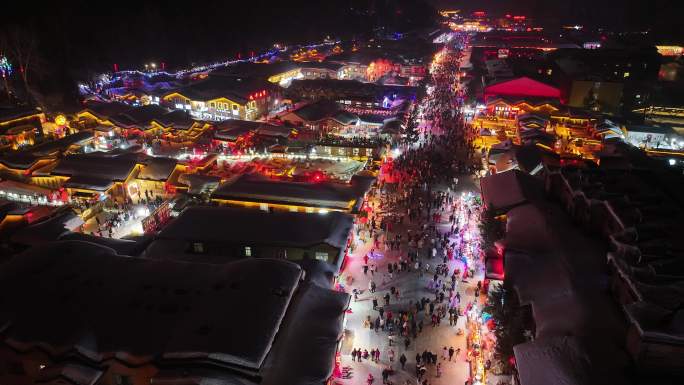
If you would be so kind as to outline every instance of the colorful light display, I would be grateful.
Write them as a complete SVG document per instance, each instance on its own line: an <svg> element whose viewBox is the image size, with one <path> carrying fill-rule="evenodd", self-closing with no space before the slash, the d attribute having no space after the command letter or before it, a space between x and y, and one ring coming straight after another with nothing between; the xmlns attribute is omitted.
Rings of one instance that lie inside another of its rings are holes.
<svg viewBox="0 0 684 385"><path fill-rule="evenodd" d="M180 70L176 72L170 72L164 71L165 63L162 62L162 70L158 71L148 71L130 70L118 71L112 76L107 78L107 80L101 80L97 82L97 88L104 88L130 75L137 75L150 78L155 76L164 75L179 78L189 75L205 72L219 68L232 66L239 63L254 62L269 58L279 53L286 52L289 48L273 48L263 53L251 57L248 59L242 59L240 54L237 60L229 60ZM341 41L324 41L326 42L295 47L295 49L306 49L310 50L327 46L335 46L341 43ZM88 85L80 83L78 88L82 94L92 94L94 93ZM115 65L113 69L118 70L118 65ZM100 76L97 78L104 78Z"/></svg>
<svg viewBox="0 0 684 385"><path fill-rule="evenodd" d="M4 56L0 56L0 74L4 77L10 77L13 71L13 67L11 63L9 61L6 56L2 55Z"/></svg>

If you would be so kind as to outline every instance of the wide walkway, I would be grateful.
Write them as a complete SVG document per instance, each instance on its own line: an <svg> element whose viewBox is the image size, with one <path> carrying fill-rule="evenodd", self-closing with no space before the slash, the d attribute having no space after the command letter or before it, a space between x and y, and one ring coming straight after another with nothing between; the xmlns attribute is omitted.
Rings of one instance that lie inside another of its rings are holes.
<svg viewBox="0 0 684 385"><path fill-rule="evenodd" d="M373 297L383 308L385 319L389 310L396 315L401 310L407 310L415 307L415 303L423 298L435 299L434 291L428 289L429 281L434 278L435 266L444 262L439 252L435 258L421 257L417 258L424 266L429 264L428 273L423 266L420 272L415 270L415 265L411 264L408 271L389 276L387 265L391 263L400 263L400 257L407 261L408 250L405 241L400 250L389 251L384 248L378 249L368 261L369 271L364 275L364 257L371 249L372 244L358 240L356 249L343 273L343 280L352 277L354 283L346 288L350 294L354 288L361 292L357 301L352 300L351 311L347 319L348 334L345 338L342 350L342 366L351 366L352 378L336 380L340 384L367 384L368 373L372 374L377 384L382 383L382 370L389 367L396 371L389 379L394 385L416 384L416 355L428 351L438 355L442 373L439 377L435 365L428 365L426 377L431 385L466 383L470 376L469 364L466 359L466 316L459 317L456 326L450 326L448 313L437 327L432 327L430 318L425 311L417 314L416 319L423 322L423 327L416 339L409 338L409 347L405 348L405 338L394 335L394 341L390 347L390 333L382 330L376 331L363 322L370 316L372 323L379 315L379 311L373 309ZM477 267L474 277L463 281L460 275L455 289L461 296L460 307L465 311L467 304L473 301L477 282L483 280L483 271ZM352 349L369 350L380 349L380 360L376 363L369 359L353 362L351 354ZM458 198L463 191L480 195L476 186L470 178L464 178L452 194ZM450 283L450 276L454 269L464 270L464 263L455 259L448 261L449 270L448 277L440 276L441 280ZM391 287L398 288L400 299L391 296L390 305L386 306L383 298ZM476 214L470 218L470 234L477 234ZM447 217L438 227L441 233L451 230ZM444 347L456 350L451 360L443 358ZM412 224L399 229L393 229L393 233L417 228L417 224ZM403 353L408 361L403 370L398 360ZM376 284L376 293L369 293L369 283L372 279ZM467 210L463 206L458 215L465 219ZM390 362L391 351L394 351L394 362ZM373 265L377 266L377 273L371 273ZM459 328L464 332L459 335ZM457 240L451 236L450 241Z"/></svg>

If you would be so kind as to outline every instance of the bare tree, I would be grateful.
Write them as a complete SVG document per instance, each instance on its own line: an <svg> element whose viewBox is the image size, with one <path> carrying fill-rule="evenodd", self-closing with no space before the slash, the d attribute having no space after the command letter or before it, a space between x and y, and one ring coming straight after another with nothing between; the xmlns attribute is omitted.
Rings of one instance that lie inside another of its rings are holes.
<svg viewBox="0 0 684 385"><path fill-rule="evenodd" d="M43 108L42 97L36 89L32 88L29 79L29 74L39 79L44 73L43 61L38 51L38 43L36 35L33 30L18 26L9 26L0 38L1 44L6 47L8 56L18 67L18 71L30 102L34 102Z"/></svg>

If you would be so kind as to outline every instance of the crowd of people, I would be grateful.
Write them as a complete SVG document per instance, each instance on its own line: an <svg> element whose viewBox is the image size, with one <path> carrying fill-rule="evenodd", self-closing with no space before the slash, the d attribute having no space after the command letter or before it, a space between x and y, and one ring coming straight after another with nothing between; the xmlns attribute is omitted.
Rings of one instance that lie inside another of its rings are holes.
<svg viewBox="0 0 684 385"><path fill-rule="evenodd" d="M471 280L479 270L483 268L477 240L471 239L472 229L477 227L481 207L475 197L458 192L458 181L474 170L478 162L472 149L472 132L467 128L460 114L461 95L454 92L455 73L458 69L459 51L449 51L440 56L440 62L433 65L430 91L420 104L421 134L418 143L401 143L401 154L384 168L378 185L370 193L367 215L357 228L357 240L368 245L370 250L362 257L361 271L368 283L367 288L352 285L353 301L370 300L373 307L363 320L363 327L378 333L386 333L389 349L388 358L384 360L378 347L369 350L355 347L351 350L352 362L369 361L386 364L382 372L383 384L392 384L391 375L397 370L407 370L408 350L416 348L416 341L428 326L435 328L448 322L455 335L464 335L457 322L473 304L462 298L466 284L475 284ZM430 384L430 376L440 377L442 373L442 363L465 358L458 348L443 346L441 363L438 353L427 350L415 355L415 377L420 385ZM397 282L410 273L424 283L424 294L417 298L404 298ZM396 365L394 348L403 350ZM482 283L477 281L476 296L481 293ZM369 373L368 384L375 380Z"/></svg>

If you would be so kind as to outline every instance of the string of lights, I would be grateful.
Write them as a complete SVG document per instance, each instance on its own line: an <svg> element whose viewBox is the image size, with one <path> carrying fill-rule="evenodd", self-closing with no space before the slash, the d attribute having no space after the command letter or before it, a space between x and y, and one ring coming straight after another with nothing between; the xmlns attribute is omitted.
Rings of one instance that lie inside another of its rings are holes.
<svg viewBox="0 0 684 385"><path fill-rule="evenodd" d="M167 76L179 78L189 75L208 71L223 67L227 67L242 63L261 61L274 55L288 51L290 48L286 47L284 48L273 48L265 52L258 55L253 55L249 58L230 60L197 66L186 69L182 69L175 72L170 72L162 70L156 71L126 70L117 71L111 74L105 73L98 75L99 80L96 84L98 88L103 89L125 77L135 75L149 78L157 76ZM324 41L326 42L303 45L293 47L295 50L321 48L319 47L338 45L341 41ZM96 94L86 84L80 83L79 88L82 94ZM118 69L118 65L115 65L115 69Z"/></svg>

